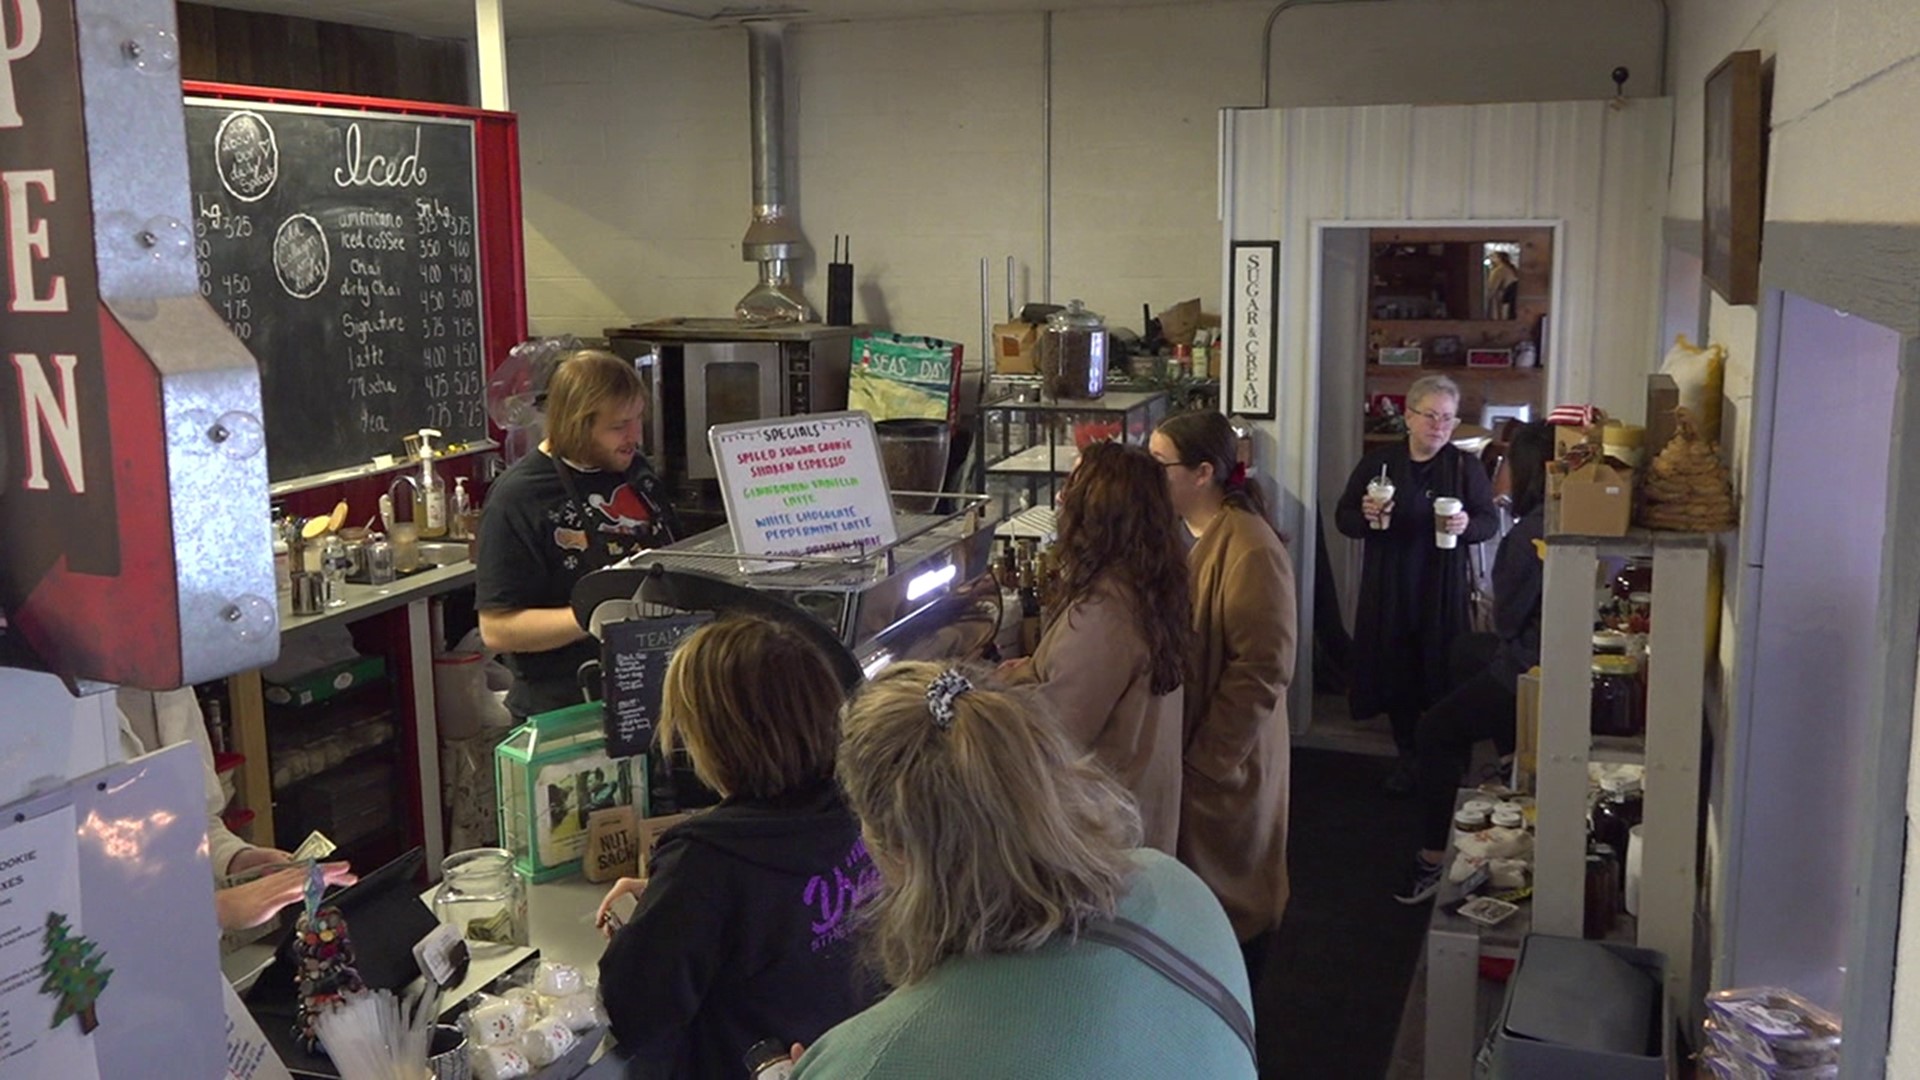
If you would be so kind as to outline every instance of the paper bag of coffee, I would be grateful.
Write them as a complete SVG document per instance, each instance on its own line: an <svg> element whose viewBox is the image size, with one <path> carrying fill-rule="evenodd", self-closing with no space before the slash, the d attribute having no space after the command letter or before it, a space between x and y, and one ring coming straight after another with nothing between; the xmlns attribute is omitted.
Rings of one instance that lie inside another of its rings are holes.
<svg viewBox="0 0 1920 1080"><path fill-rule="evenodd" d="M637 876L639 860L639 832L633 809L628 805L594 811L588 819L588 837L582 865L583 876L591 883L605 883L624 876Z"/></svg>

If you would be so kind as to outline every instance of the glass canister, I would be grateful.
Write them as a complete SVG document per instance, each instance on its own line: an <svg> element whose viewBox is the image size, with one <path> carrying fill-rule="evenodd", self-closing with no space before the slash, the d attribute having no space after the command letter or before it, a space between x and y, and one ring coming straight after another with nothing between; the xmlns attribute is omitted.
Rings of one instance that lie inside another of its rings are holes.
<svg viewBox="0 0 1920 1080"><path fill-rule="evenodd" d="M440 921L456 928L469 943L514 946L530 945L526 879L515 866L513 854L502 848L476 848L448 855L442 865L443 879L434 896L434 910Z"/></svg>
<svg viewBox="0 0 1920 1080"><path fill-rule="evenodd" d="M1619 737L1635 737L1645 734L1645 720L1637 664L1630 656L1606 654L1591 657L1590 730L1593 735Z"/></svg>
<svg viewBox="0 0 1920 1080"><path fill-rule="evenodd" d="M1073 299L1067 308L1050 316L1040 344L1040 358L1045 386L1056 399L1098 400L1104 393L1107 362L1107 333L1103 318L1085 308L1081 300Z"/></svg>

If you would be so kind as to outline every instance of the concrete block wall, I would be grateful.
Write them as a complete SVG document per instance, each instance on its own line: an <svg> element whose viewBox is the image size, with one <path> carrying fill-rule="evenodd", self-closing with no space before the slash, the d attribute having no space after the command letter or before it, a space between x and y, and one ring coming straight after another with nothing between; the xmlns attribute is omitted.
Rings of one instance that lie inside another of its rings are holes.
<svg viewBox="0 0 1920 1080"><path fill-rule="evenodd" d="M855 237L856 318L979 345L979 259L991 260L991 312L1001 315L1005 257L1016 258L1016 301L1079 297L1115 325L1138 326L1142 302L1160 308L1193 296L1219 310L1218 109L1260 104L1260 35L1273 5L1265 0L1232 0L1056 13L1047 50L1043 15L1029 14L796 24L789 31L790 123L802 222L816 255L801 267L809 299L824 307L824 265L836 231ZM509 83L522 128L530 314L536 332L598 333L604 326L674 314L725 314L753 280L736 251L749 214L746 47L742 30L706 27L628 35L510 40ZM1660 20L1657 0L1619 0L1600 17L1584 0L1390 0L1293 7L1276 23L1273 104L1541 100L1604 96L1615 63L1643 72L1629 89L1653 95ZM1052 113L1050 185L1045 120L1050 80ZM1051 287L1046 239L1052 211Z"/></svg>

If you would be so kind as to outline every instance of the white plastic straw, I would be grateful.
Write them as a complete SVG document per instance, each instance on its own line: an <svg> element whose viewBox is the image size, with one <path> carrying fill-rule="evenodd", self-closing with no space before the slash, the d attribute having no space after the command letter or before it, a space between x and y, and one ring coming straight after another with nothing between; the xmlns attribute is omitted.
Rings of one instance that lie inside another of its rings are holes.
<svg viewBox="0 0 1920 1080"><path fill-rule="evenodd" d="M418 1080L427 1075L427 1062L433 1021L438 1012L439 990L422 988L408 993L403 1003L387 990L352 995L317 1017L313 1027L343 1080Z"/></svg>

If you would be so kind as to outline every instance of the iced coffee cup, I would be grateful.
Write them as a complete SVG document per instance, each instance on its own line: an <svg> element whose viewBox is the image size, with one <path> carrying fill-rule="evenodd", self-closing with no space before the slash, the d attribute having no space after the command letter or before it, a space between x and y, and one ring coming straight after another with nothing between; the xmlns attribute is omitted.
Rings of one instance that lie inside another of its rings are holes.
<svg viewBox="0 0 1920 1080"><path fill-rule="evenodd" d="M1394 485L1383 475L1369 481L1367 488L1367 497L1374 502L1379 511L1376 517L1371 523L1372 528L1378 530L1386 529L1389 525L1387 510L1391 503L1395 492Z"/></svg>
<svg viewBox="0 0 1920 1080"><path fill-rule="evenodd" d="M1439 549L1452 549L1457 546L1458 536L1447 530L1447 520L1462 511L1463 505L1459 499L1450 497L1438 497L1433 500L1435 543Z"/></svg>

